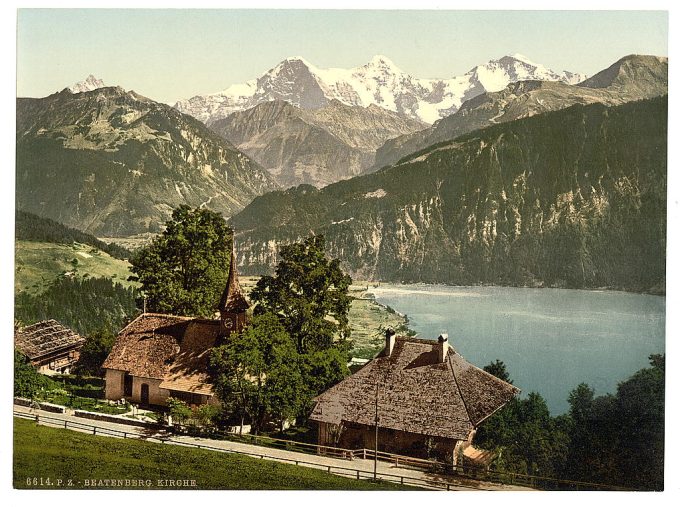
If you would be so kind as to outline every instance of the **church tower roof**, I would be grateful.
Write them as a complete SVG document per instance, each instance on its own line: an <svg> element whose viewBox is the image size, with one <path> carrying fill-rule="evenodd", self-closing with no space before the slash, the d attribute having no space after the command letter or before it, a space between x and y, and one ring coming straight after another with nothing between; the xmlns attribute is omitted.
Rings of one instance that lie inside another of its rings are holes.
<svg viewBox="0 0 680 507"><path fill-rule="evenodd" d="M237 268L236 266L237 262L234 248L232 243L232 255L227 283L219 304L219 311L229 313L241 313L247 311L250 305L243 294L238 278Z"/></svg>

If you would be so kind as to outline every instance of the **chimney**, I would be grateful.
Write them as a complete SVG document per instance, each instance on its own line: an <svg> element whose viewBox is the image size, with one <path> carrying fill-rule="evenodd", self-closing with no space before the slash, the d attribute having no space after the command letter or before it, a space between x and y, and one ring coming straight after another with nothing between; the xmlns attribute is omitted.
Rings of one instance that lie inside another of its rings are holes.
<svg viewBox="0 0 680 507"><path fill-rule="evenodd" d="M438 338L438 344L437 348L438 354L438 362L444 362L449 348L448 339L448 333L442 333Z"/></svg>
<svg viewBox="0 0 680 507"><path fill-rule="evenodd" d="M385 353L384 355L388 357L391 356L396 341L395 332L393 329L389 328L385 332L385 339L386 343L385 348Z"/></svg>

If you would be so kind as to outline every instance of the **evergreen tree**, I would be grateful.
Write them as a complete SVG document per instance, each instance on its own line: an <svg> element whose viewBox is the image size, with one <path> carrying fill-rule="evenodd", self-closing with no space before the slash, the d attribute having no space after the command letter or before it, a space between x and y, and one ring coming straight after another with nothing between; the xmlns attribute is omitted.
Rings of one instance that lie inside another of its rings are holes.
<svg viewBox="0 0 680 507"><path fill-rule="evenodd" d="M493 362L483 368L486 372L491 374L500 379L511 384L513 381L511 380L507 371L507 367L503 361L497 359Z"/></svg>
<svg viewBox="0 0 680 507"><path fill-rule="evenodd" d="M54 319L82 335L88 336L99 331L116 332L137 313L135 298L136 291L132 288L128 288L107 278L77 278L63 277L54 281L43 293L35 296L22 291L15 298L15 319L26 325L48 319Z"/></svg>

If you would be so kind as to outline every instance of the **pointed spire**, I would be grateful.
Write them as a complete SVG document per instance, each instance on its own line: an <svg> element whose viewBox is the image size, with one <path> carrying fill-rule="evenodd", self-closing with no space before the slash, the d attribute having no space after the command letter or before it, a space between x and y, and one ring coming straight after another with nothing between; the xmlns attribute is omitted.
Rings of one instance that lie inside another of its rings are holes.
<svg viewBox="0 0 680 507"><path fill-rule="evenodd" d="M250 305L243 294L238 278L237 267L236 268L237 260L235 253L234 241L232 239L232 254L227 283L219 304L219 311L222 313L230 313L237 314L247 311Z"/></svg>

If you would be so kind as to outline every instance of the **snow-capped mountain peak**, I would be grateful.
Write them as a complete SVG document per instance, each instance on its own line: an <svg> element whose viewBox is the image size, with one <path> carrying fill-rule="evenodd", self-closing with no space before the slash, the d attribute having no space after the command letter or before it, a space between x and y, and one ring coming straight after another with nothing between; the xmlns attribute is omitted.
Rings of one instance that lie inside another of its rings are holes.
<svg viewBox="0 0 680 507"><path fill-rule="evenodd" d="M503 57L473 68L466 74L448 79L420 79L401 71L387 56L377 54L366 64L351 69L333 68L321 69L299 56L287 58L255 80L231 86L222 92L195 97L177 102L176 108L209 124L236 111L241 111L272 100L282 100L304 109L316 109L324 106L334 99L348 105L365 107L376 105L427 123L432 123L457 111L463 102L486 91L499 91L511 83L524 80L538 80L563 81L573 85L586 77L568 72L557 73L518 54Z"/></svg>
<svg viewBox="0 0 680 507"><path fill-rule="evenodd" d="M383 55L378 54L373 57L364 67L376 67L389 69L393 69L401 73L401 71L392 60L387 57Z"/></svg>
<svg viewBox="0 0 680 507"><path fill-rule="evenodd" d="M75 84L69 87L69 89L73 94L78 93L90 91L100 88L102 88L106 86L103 80L96 78L94 75L90 74L86 79Z"/></svg>
<svg viewBox="0 0 680 507"><path fill-rule="evenodd" d="M515 53L510 55L509 56L514 59L518 60L530 65L536 66L540 66L534 62L524 55L519 53Z"/></svg>

